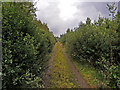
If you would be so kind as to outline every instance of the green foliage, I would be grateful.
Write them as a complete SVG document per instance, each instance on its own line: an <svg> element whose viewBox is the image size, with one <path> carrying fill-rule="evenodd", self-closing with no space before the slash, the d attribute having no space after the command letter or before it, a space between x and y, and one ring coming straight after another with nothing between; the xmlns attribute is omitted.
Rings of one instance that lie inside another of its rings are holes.
<svg viewBox="0 0 120 90"><path fill-rule="evenodd" d="M61 36L60 40L65 46L67 51L71 56L75 60L81 62L88 62L93 66L100 71L101 71L101 73L108 82L111 82L112 82L111 86L110 83L109 84L109 85L112 89L112 84L113 86L114 87L120 87L120 86L118 83L120 75L116 75L115 73L119 73L119 71L117 68L115 72L111 71L113 69L109 69L111 68L111 64L113 65L114 63L114 67L118 67L120 64L120 60L119 62L120 56L120 36L119 29L120 31L119 25L120 27L119 19L120 21L119 17L120 13L116 13L118 14L112 19L112 21L106 18L99 17L98 21L94 22L96 23L91 23L91 22L90 18L87 18L86 23L86 24L81 22L78 28L75 28L75 30L71 32L65 34ZM111 44L112 46L112 52L113 62L111 62L110 53L111 55ZM111 72L115 74L113 74L109 73ZM115 79L116 77L117 79L117 80ZM113 79L110 79L111 78Z"/></svg>
<svg viewBox="0 0 120 90"><path fill-rule="evenodd" d="M43 87L42 83L43 83L42 79L41 78L42 73L46 68L46 63L49 57L48 56L49 52L50 53L55 42L55 39L51 32L50 34L48 27L47 26L47 25L41 23L41 21L37 21L35 13L35 9L33 4L30 2L24 2L20 3L14 2L4 2L6 3L2 3L3 8L2 9L3 12L2 17L3 17L2 30L3 35L2 36L2 47L3 45L2 52L2 76L3 80L2 87L4 88L23 87L35 88L38 87Z"/></svg>
<svg viewBox="0 0 120 90"><path fill-rule="evenodd" d="M113 88L119 88L120 84L120 78L117 76L120 76L120 73L118 72L120 69L120 67L116 66L117 65L112 65L110 68L110 72L109 76L108 76L110 80L108 81L108 85Z"/></svg>
<svg viewBox="0 0 120 90"><path fill-rule="evenodd" d="M108 4L107 3L107 7L110 12L109 16L113 17L111 18L113 19L115 12L117 8L116 6L115 8L115 3L110 4L112 5Z"/></svg>

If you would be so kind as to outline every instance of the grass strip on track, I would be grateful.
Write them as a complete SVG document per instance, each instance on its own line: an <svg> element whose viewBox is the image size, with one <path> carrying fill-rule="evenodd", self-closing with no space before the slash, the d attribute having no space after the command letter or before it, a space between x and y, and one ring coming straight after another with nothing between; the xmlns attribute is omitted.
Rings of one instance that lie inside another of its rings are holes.
<svg viewBox="0 0 120 90"><path fill-rule="evenodd" d="M59 41L56 46L55 54L53 62L52 71L50 74L51 76L50 84L50 88L74 88L78 87L76 83L74 75L73 76L72 71L64 55L60 46L60 45Z"/></svg>

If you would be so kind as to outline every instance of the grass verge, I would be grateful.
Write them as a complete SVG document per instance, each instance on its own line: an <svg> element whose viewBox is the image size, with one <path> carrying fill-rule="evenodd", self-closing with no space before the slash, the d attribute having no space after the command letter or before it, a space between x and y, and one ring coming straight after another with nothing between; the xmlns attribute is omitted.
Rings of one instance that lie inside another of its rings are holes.
<svg viewBox="0 0 120 90"><path fill-rule="evenodd" d="M104 88L107 86L104 84L104 80L101 74L97 72L97 70L93 67L87 63L82 63L75 61L72 60L72 61L75 66L79 71L80 73L87 82L92 88Z"/></svg>

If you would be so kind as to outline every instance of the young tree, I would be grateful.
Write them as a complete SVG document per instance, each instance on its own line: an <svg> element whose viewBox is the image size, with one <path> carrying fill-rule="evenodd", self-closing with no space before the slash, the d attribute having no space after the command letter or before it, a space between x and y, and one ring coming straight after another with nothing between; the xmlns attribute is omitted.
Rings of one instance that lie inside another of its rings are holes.
<svg viewBox="0 0 120 90"><path fill-rule="evenodd" d="M86 23L88 26L91 25L91 20L88 16L86 22Z"/></svg>
<svg viewBox="0 0 120 90"><path fill-rule="evenodd" d="M67 30L67 33L71 32L70 31L69 27Z"/></svg>
<svg viewBox="0 0 120 90"><path fill-rule="evenodd" d="M113 21L113 19L115 16L115 12L117 8L116 6L115 8L115 3L111 4L112 5L108 4L107 3L107 7L110 13L109 16L111 16L111 20ZM112 35L112 28L109 29L111 29L110 38L110 55L111 65L113 61L113 57L112 52L113 52L112 47L112 43L111 39Z"/></svg>

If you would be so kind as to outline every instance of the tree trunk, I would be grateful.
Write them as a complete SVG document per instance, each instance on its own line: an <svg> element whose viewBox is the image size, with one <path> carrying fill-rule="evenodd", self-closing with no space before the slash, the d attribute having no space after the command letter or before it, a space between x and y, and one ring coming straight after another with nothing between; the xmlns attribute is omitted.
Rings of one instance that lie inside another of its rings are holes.
<svg viewBox="0 0 120 90"><path fill-rule="evenodd" d="M112 52L112 48L111 37L110 38L110 60L112 65L113 59Z"/></svg>

